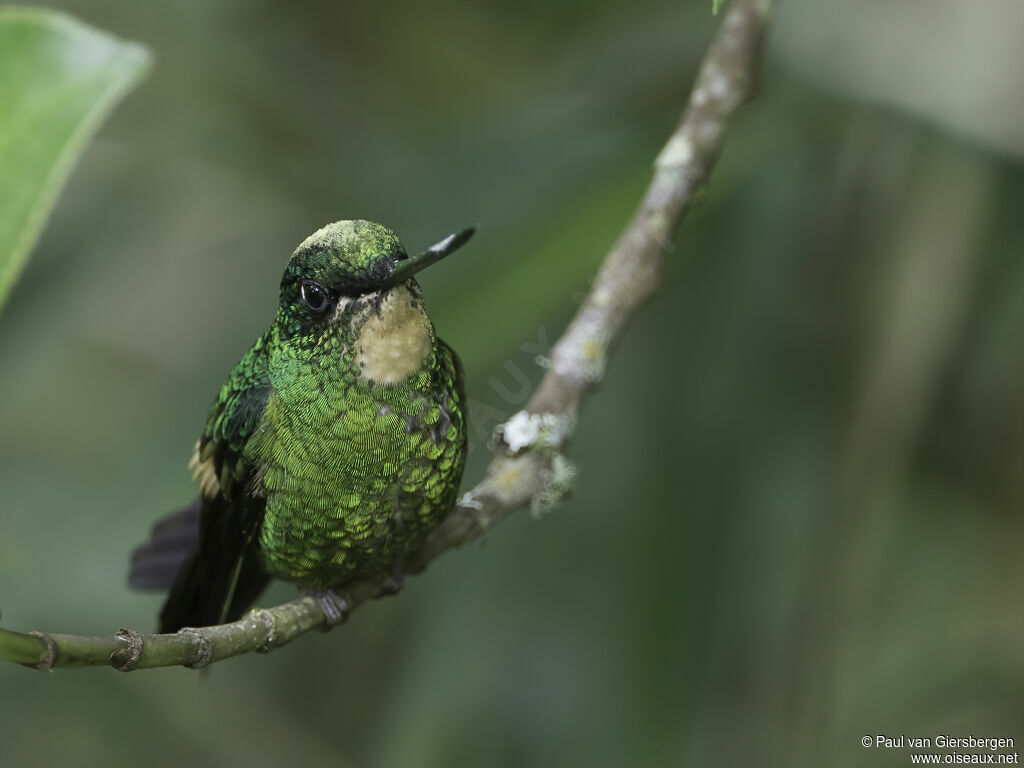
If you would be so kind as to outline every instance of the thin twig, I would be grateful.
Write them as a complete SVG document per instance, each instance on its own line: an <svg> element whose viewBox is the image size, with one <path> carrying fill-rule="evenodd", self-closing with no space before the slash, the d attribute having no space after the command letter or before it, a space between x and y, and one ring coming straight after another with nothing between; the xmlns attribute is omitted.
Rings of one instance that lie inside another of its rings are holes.
<svg viewBox="0 0 1024 768"><path fill-rule="evenodd" d="M450 515L403 564L407 573L421 572L439 554L470 542L522 507L556 503L568 490L574 470L564 456L583 398L603 376L609 354L635 310L655 289L664 252L670 250L675 232L699 189L706 183L719 154L726 125L738 107L753 96L765 30L776 0L734 0L703 60L682 119L655 162L653 178L635 214L605 260L584 303L552 351L551 366L525 408L500 427L495 454L482 481L462 497ZM275 649L312 630L325 627L326 619L316 599L304 597L270 608L253 610L240 620L228 624L146 636L127 629L106 637L11 632L0 629L0 658L40 669L56 667L110 665L123 671L177 665L198 668L232 656ZM345 590L351 609L384 592L377 582L359 582Z"/></svg>

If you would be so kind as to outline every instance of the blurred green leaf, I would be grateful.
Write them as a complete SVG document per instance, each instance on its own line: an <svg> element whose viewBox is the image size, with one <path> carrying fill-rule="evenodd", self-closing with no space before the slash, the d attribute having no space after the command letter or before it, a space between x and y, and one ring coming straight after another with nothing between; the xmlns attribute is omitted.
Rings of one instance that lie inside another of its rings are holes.
<svg viewBox="0 0 1024 768"><path fill-rule="evenodd" d="M86 143L119 98L125 94L146 71L149 59L146 49L136 44L125 42L91 28L66 15L46 10L0 8L0 168L4 169L0 177L0 307L4 303L35 242L63 184Z"/></svg>

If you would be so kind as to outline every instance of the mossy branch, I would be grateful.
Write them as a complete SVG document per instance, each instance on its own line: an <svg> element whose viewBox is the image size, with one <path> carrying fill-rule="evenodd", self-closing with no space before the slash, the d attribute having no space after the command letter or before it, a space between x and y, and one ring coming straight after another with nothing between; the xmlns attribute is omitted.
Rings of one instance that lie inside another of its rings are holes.
<svg viewBox="0 0 1024 768"><path fill-rule="evenodd" d="M611 350L636 308L655 291L661 260L698 190L707 182L720 150L726 125L738 107L754 95L764 34L776 0L734 0L703 60L681 120L655 162L653 178L633 218L607 256L584 303L552 350L551 366L525 408L500 427L495 454L482 481L462 497L451 514L404 563L406 574L419 572L441 553L473 541L521 507L551 504L566 493L573 470L564 456L584 396L601 380ZM0 658L43 670L58 667L109 665L123 671L177 665L198 668L232 656L275 649L312 630L326 627L327 621L319 602L311 597L304 597L270 608L254 610L235 623L147 636L127 629L106 637L0 631ZM382 583L360 582L345 591L351 609L387 591Z"/></svg>

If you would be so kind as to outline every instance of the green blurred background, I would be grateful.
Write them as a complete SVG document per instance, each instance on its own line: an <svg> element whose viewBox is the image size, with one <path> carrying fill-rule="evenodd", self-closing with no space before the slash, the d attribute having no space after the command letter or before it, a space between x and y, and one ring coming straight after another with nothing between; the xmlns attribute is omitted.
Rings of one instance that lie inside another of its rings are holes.
<svg viewBox="0 0 1024 768"><path fill-rule="evenodd" d="M342 630L218 665L207 678L180 668L123 675L101 669L41 674L0 667L0 762L4 765L259 765L427 766L908 765L909 751L863 749L863 734L1024 736L1021 510L1024 505L1024 99L1024 12L1014 0L873 3L785 0L771 35L761 93L732 129L712 184L667 257L661 291L630 328L600 392L588 402L571 455L581 470L574 498L539 521L522 512L476 546L445 556L395 598L366 606ZM481 228L468 249L422 279L436 325L465 361L474 417L468 484L480 476L492 427L519 408L541 373L533 358L558 336L602 256L639 200L654 158L674 124L714 25L709 1L384 3L72 0L48 4L155 50L153 75L118 108L84 155L0 321L0 599L4 627L92 633L152 626L160 597L127 591L126 556L157 517L191 497L185 464L209 403L231 366L273 316L280 271L295 244L336 218L375 218L397 229L412 250L472 222ZM293 590L276 585L262 602L288 599Z"/></svg>

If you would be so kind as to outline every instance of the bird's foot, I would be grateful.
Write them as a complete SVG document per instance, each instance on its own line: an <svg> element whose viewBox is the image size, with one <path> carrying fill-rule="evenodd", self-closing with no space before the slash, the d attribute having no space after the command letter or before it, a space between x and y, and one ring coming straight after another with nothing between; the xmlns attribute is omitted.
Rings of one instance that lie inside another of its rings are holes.
<svg viewBox="0 0 1024 768"><path fill-rule="evenodd" d="M310 593L320 606L325 616L324 631L329 630L347 620L351 607L351 603L346 593L332 590L323 590Z"/></svg>
<svg viewBox="0 0 1024 768"><path fill-rule="evenodd" d="M384 576L380 583L380 590L377 597L391 596L400 592L404 585L404 577L401 571L396 569L392 572Z"/></svg>

